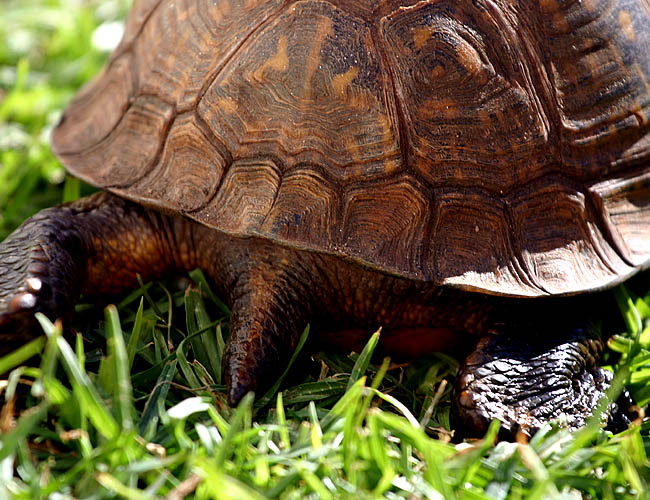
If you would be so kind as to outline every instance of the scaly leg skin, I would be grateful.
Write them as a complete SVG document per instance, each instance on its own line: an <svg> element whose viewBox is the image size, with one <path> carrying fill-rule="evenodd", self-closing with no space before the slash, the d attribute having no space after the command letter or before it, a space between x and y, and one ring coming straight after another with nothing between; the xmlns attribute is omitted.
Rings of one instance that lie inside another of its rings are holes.
<svg viewBox="0 0 650 500"><path fill-rule="evenodd" d="M564 420L564 425L572 430L584 426L604 395L612 380L612 374L596 365L603 350L603 342L593 335L595 325L584 325L567 331L557 330L548 334L530 333L522 335L523 328L518 335L501 331L481 338L474 351L467 357L458 374L455 390L454 415L469 428L482 433L494 418L502 421L501 436L512 438L519 432L530 436L549 420L559 418ZM617 428L630 423L626 413L629 405L621 398L618 404L611 404L602 423Z"/></svg>
<svg viewBox="0 0 650 500"><path fill-rule="evenodd" d="M162 236L168 223L164 217L106 194L98 194L70 204L45 210L28 220L0 245L0 330L2 337L0 352L6 352L41 332L33 317L36 312L42 312L53 320L59 318L69 321L76 298L82 291L103 294L116 293L137 285L136 274L141 273L145 279L161 276L166 271L179 267Z"/></svg>
<svg viewBox="0 0 650 500"><path fill-rule="evenodd" d="M219 256L215 261L223 263L217 266L207 262L201 267L213 270L212 274L231 307L230 336L226 349L224 363L224 373L229 402L233 407L249 392L255 392L258 396L275 381L275 377L284 368L296 346L300 333L307 323L312 297L308 289L311 280L301 267L295 265L296 259L291 257L292 251L260 240L243 240L219 235L218 243L215 247L215 232L211 230L203 241L211 241Z"/></svg>
<svg viewBox="0 0 650 500"><path fill-rule="evenodd" d="M137 275L150 280L201 267L213 277L220 291L232 307L231 338L227 348L225 372L229 387L229 400L235 405L246 392L261 389L273 381L272 377L288 359L307 320L305 314L310 298L299 283L309 283L309 277L297 267L286 273L290 251L265 242L231 238L216 231L179 217L168 216L105 193L101 193L71 204L45 210L27 221L0 245L0 356L42 332L34 318L35 312L42 312L52 319L69 320L79 293L90 295L113 295L137 286Z"/></svg>

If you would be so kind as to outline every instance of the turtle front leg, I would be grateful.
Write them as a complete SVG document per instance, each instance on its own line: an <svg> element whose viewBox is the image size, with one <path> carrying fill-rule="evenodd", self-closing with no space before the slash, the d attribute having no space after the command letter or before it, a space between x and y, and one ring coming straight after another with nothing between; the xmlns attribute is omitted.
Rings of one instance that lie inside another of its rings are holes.
<svg viewBox="0 0 650 500"><path fill-rule="evenodd" d="M230 402L235 404L249 391L259 391L268 387L289 357L306 322L310 299L304 285L311 282L312 267L300 267L298 253L257 239L232 238L215 230L179 217L167 216L103 192L74 203L45 210L28 220L0 245L0 354L14 349L22 342L41 333L33 314L42 312L52 319L61 318L68 321L79 293L91 295L113 295L137 286L137 275L149 280L200 267L210 274L232 308L231 333L226 354L225 370Z"/></svg>
<svg viewBox="0 0 650 500"><path fill-rule="evenodd" d="M68 321L79 293L113 294L137 285L137 273L145 279L152 279L179 268L189 268L193 257L187 252L180 252L171 235L183 231L182 226L188 224L165 216L105 193L100 193L73 203L45 210L28 220L0 245L0 352L6 352L16 348L17 344L40 333L40 328L35 324L34 313L41 311L52 319L61 318Z"/></svg>
<svg viewBox="0 0 650 500"><path fill-rule="evenodd" d="M500 332L482 337L475 350L466 359L460 370L455 389L454 415L475 432L484 432L493 418L502 421L501 433L512 438L518 431L530 436L548 421L559 417L567 428L576 429L584 426L598 406L612 380L612 373L597 366L605 344L589 332L594 328L585 326L568 331L555 331L523 335L519 332L512 335ZM610 406L609 418L611 423L624 420L629 424L625 414L627 408L620 408L615 404Z"/></svg>

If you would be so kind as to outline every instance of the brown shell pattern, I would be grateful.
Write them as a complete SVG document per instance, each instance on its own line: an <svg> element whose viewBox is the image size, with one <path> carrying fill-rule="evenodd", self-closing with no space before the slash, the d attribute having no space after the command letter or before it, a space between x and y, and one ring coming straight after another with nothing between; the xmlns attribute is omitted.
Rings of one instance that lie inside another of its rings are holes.
<svg viewBox="0 0 650 500"><path fill-rule="evenodd" d="M72 173L93 184L142 203L178 213L232 235L262 237L292 247L334 254L395 275L491 293L518 296L576 293L610 286L650 264L650 7L646 0L330 0L136 0L123 39L102 74L77 95L53 134L53 148Z"/></svg>

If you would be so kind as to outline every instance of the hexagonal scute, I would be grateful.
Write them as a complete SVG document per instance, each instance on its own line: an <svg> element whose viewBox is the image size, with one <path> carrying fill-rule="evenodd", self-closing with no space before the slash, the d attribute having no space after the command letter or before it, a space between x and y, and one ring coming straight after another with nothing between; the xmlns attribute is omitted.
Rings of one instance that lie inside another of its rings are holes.
<svg viewBox="0 0 650 500"><path fill-rule="evenodd" d="M197 123L197 119L193 111L176 117L170 129L157 165L149 171L147 175L134 184L121 189L112 189L116 193L147 204L161 207L167 210L172 209L182 213L187 213L205 206L216 193L226 168L227 163L215 145L212 136L205 132Z"/></svg>
<svg viewBox="0 0 650 500"><path fill-rule="evenodd" d="M199 105L199 114L235 157L246 157L272 155L283 160L285 169L308 163L322 165L329 174L346 182L394 172L402 167L391 84L374 43L369 24L336 8L327 2L315 1L295 2L247 40L235 58L229 61L206 92Z"/></svg>
<svg viewBox="0 0 650 500"><path fill-rule="evenodd" d="M397 92L403 100L405 134L412 151L411 164L432 186L463 185L478 185L494 192L506 192L514 186L539 176L550 169L551 159L547 153L549 127L527 67L526 51L516 32L517 28L502 11L489 2L458 2L454 0L443 0L435 2L421 2L409 9L400 9L381 20L380 35L393 70Z"/></svg>

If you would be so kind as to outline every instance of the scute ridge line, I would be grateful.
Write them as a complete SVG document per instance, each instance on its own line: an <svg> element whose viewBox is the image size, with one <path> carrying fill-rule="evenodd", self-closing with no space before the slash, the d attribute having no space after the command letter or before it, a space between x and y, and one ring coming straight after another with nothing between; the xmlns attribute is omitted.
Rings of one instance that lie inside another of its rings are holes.
<svg viewBox="0 0 650 500"><path fill-rule="evenodd" d="M158 146L150 164L150 168L136 179L131 180L131 185L142 179L154 168L159 164L171 129L178 115L176 106L154 96L149 94L143 94L143 96L155 98L171 107L171 116L168 122L164 124L163 132L159 141L158 142ZM126 189L118 185L109 185L105 188L114 189ZM102 141L107 139L110 135L109 133ZM126 116L124 112L123 119Z"/></svg>
<svg viewBox="0 0 650 500"><path fill-rule="evenodd" d="M523 248L516 240L513 229L518 226L515 223L510 201L504 198L504 207L503 211L506 222L503 228L511 228L507 231L504 231L506 240L511 250L511 261L513 265L513 269L522 282L528 284L532 288L539 291L544 295L553 295L547 289L536 282L527 266L523 257Z"/></svg>
<svg viewBox="0 0 650 500"><path fill-rule="evenodd" d="M193 114L196 121L196 125L200 128L201 132L212 139L211 143L220 153L225 163L221 177L211 197L205 200L205 202L202 206L190 211L186 211L186 213L190 214L197 211L203 210L206 206L210 204L220 191L225 177L231 167L234 160L231 153L218 137L216 137L212 130L200 115L197 109L186 112Z"/></svg>
<svg viewBox="0 0 650 500"><path fill-rule="evenodd" d="M402 158L403 169L409 172L414 173L409 164L409 160L413 152L413 148L408 138L408 129L406 125L406 114L403 101L400 99L396 79L391 65L391 61L385 48L380 33L383 17L370 26L370 30L371 38L377 49L383 71L388 79L393 96L395 112L395 117L397 121L397 139Z"/></svg>
<svg viewBox="0 0 650 500"><path fill-rule="evenodd" d="M244 44L254 35L273 21L292 3L296 0L284 0L276 10L263 20L256 26L232 49L231 54L224 59L221 64L214 70L214 74L207 78L206 77L206 82L197 94L196 102L196 106L198 109L198 104L202 101L207 91L218 77L223 69L239 51Z"/></svg>
<svg viewBox="0 0 650 500"><path fill-rule="evenodd" d="M610 227L610 226L605 219L603 208L597 199L595 193L593 193L591 189L585 189L586 195L585 197L595 213L595 221L604 239L625 264L633 268L638 267L626 258L625 253L616 240Z"/></svg>

